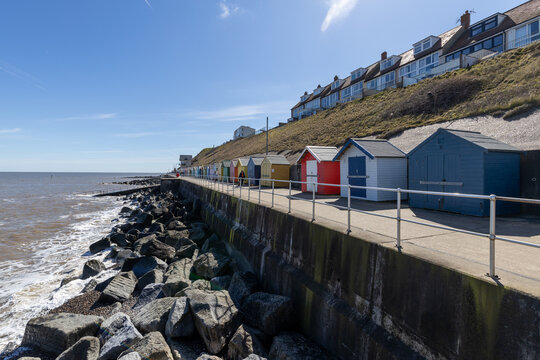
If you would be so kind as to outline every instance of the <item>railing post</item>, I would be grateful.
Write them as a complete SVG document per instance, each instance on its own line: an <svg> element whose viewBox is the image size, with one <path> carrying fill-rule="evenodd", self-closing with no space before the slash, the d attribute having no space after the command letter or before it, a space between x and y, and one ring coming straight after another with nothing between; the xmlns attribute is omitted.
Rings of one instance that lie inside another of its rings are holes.
<svg viewBox="0 0 540 360"><path fill-rule="evenodd" d="M495 273L495 251L496 229L496 196L492 194L490 197L490 211L489 234L490 245L489 258L489 276L493 278L497 278L497 275Z"/></svg>
<svg viewBox="0 0 540 360"><path fill-rule="evenodd" d="M243 182L242 178L240 178L239 183L239 197L241 200L242 196L242 180Z"/></svg>
<svg viewBox="0 0 540 360"><path fill-rule="evenodd" d="M316 186L314 181L312 189L312 222L316 221L315 220L315 186Z"/></svg>
<svg viewBox="0 0 540 360"><path fill-rule="evenodd" d="M258 202L260 205L261 201L261 178L259 178L259 191Z"/></svg>
<svg viewBox="0 0 540 360"><path fill-rule="evenodd" d="M348 203L347 208L348 217L347 226L347 233L348 235L351 231L351 188L349 183L347 186L347 193L348 191L347 199Z"/></svg>
<svg viewBox="0 0 540 360"><path fill-rule="evenodd" d="M251 185L250 180L252 179L248 178L248 200L250 200L250 191Z"/></svg>
<svg viewBox="0 0 540 360"><path fill-rule="evenodd" d="M232 181L232 194L234 198L234 185L235 179L233 176Z"/></svg>
<svg viewBox="0 0 540 360"><path fill-rule="evenodd" d="M288 203L289 201L288 206L288 213L291 213L291 193L292 185L292 181L289 181L289 196Z"/></svg>
<svg viewBox="0 0 540 360"><path fill-rule="evenodd" d="M401 200L401 190L399 187L397 190L397 214L396 219L397 223L396 236L396 244L398 251L401 251Z"/></svg>
<svg viewBox="0 0 540 360"><path fill-rule="evenodd" d="M272 206L271 206L273 209L274 205L274 190L275 186L274 183L274 179L272 179Z"/></svg>

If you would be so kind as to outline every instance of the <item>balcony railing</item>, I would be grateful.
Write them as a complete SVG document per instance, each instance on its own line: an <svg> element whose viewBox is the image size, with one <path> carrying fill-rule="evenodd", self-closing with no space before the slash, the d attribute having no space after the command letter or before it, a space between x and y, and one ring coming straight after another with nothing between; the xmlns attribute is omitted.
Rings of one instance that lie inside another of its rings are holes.
<svg viewBox="0 0 540 360"><path fill-rule="evenodd" d="M540 39L540 33L536 33L538 34L529 35L517 38L513 41L509 41L507 45L507 50L525 46L530 44Z"/></svg>

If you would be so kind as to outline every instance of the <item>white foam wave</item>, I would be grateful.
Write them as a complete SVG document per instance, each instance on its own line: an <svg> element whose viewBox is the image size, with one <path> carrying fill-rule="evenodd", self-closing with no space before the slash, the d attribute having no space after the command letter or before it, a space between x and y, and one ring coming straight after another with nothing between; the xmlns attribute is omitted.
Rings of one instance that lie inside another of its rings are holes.
<svg viewBox="0 0 540 360"><path fill-rule="evenodd" d="M28 244L28 258L23 261L5 261L0 264L0 305L0 349L13 341L17 342L21 340L26 322L32 318L61 305L69 299L79 294L82 289L90 279L85 280L77 279L59 288L61 282L64 278L79 275L85 262L92 258L103 259L105 254L93 256L80 256L88 250L88 245L104 236L111 229L111 220L117 218L122 202L109 203L102 200L104 204L105 210L84 214L83 220L70 225L55 236L40 242ZM104 279L114 274L110 270L100 274L99 279ZM108 269L113 264L107 259L105 263Z"/></svg>

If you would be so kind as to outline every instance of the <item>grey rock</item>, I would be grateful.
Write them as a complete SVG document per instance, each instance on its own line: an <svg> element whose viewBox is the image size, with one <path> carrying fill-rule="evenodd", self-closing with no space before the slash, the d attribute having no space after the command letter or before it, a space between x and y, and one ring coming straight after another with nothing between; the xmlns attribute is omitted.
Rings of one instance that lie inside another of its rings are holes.
<svg viewBox="0 0 540 360"><path fill-rule="evenodd" d="M241 320L239 312L232 301L227 291L217 291L199 290L195 289L188 292L189 303L196 330L204 341L209 352L216 354L220 352L226 345L228 341L240 324Z"/></svg>
<svg viewBox="0 0 540 360"><path fill-rule="evenodd" d="M152 256L146 256L138 259L133 266L133 272L138 278L142 276L148 272L155 269L159 269L164 271L167 267L167 264L159 258Z"/></svg>
<svg viewBox="0 0 540 360"><path fill-rule="evenodd" d="M116 260L119 262L123 262L126 259L130 257L133 257L134 254L132 250L128 249L121 249L116 256Z"/></svg>
<svg viewBox="0 0 540 360"><path fill-rule="evenodd" d="M108 238L104 238L90 245L90 252L93 254L95 254L110 247L111 247L112 244Z"/></svg>
<svg viewBox="0 0 540 360"><path fill-rule="evenodd" d="M122 214L129 214L134 210L129 207L126 206L122 207L122 208L120 212Z"/></svg>
<svg viewBox="0 0 540 360"><path fill-rule="evenodd" d="M140 290L144 289L147 285L154 283L162 283L164 278L163 270L155 269L154 270L150 271L142 276L138 281L137 284L137 288Z"/></svg>
<svg viewBox="0 0 540 360"><path fill-rule="evenodd" d="M119 246L124 248L129 246L130 244L127 240L126 235L122 233L115 233L110 235L110 239L111 243L117 244Z"/></svg>
<svg viewBox="0 0 540 360"><path fill-rule="evenodd" d="M138 225L143 228L147 227L151 225L153 221L153 217L151 214L144 212L138 216L136 221L137 225Z"/></svg>
<svg viewBox="0 0 540 360"><path fill-rule="evenodd" d="M91 259L86 262L83 267L83 270L81 278L86 279L97 275L103 271L105 270L105 265L99 260L95 259Z"/></svg>
<svg viewBox="0 0 540 360"><path fill-rule="evenodd" d="M49 314L31 319L27 324L21 346L36 349L57 356L70 347L83 337L88 336L94 336L103 321L102 317L65 313Z"/></svg>
<svg viewBox="0 0 540 360"><path fill-rule="evenodd" d="M200 276L204 278L209 279L213 278L217 276L224 275L228 270L228 266L230 262L230 258L221 254L212 252L208 252L201 255L196 259L193 265L195 272Z"/></svg>
<svg viewBox="0 0 540 360"><path fill-rule="evenodd" d="M254 354L250 354L249 356L243 359L244 360L267 360L267 358L259 356L259 355Z"/></svg>
<svg viewBox="0 0 540 360"><path fill-rule="evenodd" d="M98 283L97 282L95 279L91 279L84 287L81 291L81 293L85 293L94 290Z"/></svg>
<svg viewBox="0 0 540 360"><path fill-rule="evenodd" d="M118 302L115 302L111 307L111 308L107 314L107 317L111 317L113 315L117 313L121 310L122 306L122 303Z"/></svg>
<svg viewBox="0 0 540 360"><path fill-rule="evenodd" d="M99 356L100 349L100 345L99 340L95 337L90 336L86 336L77 341L77 342L58 356L55 360L98 360Z"/></svg>
<svg viewBox="0 0 540 360"><path fill-rule="evenodd" d="M195 227L189 230L189 235L188 237L198 245L201 246L203 243L206 237L206 232L203 228L199 227Z"/></svg>
<svg viewBox="0 0 540 360"><path fill-rule="evenodd" d="M168 343L172 353L174 360L196 360L202 352L206 351L205 346L201 339L197 337L192 338L172 339L168 338Z"/></svg>
<svg viewBox="0 0 540 360"><path fill-rule="evenodd" d="M250 272L235 272L232 277L228 290L231 297L237 306L241 307L246 298L257 290L258 284L257 278L254 273Z"/></svg>
<svg viewBox="0 0 540 360"><path fill-rule="evenodd" d="M268 355L268 359L299 360L324 360L329 358L325 352L314 343L300 334L287 332L277 335L274 339Z"/></svg>
<svg viewBox="0 0 540 360"><path fill-rule="evenodd" d="M229 342L227 351L228 359L235 360L242 360L252 354L256 354L261 355L266 353L266 352L261 342L257 336L258 330L252 328L246 325L240 325Z"/></svg>
<svg viewBox="0 0 540 360"><path fill-rule="evenodd" d="M133 292L136 285L136 281L132 272L127 273L121 273L115 276L109 284L105 288L100 296L100 300L104 302L123 302L129 298Z"/></svg>
<svg viewBox="0 0 540 360"><path fill-rule="evenodd" d="M208 237L204 243L201 248L201 252L204 253L209 252L211 249L224 255L228 255L226 246L224 242L220 240L218 236L215 234L213 234L209 237Z"/></svg>
<svg viewBox="0 0 540 360"><path fill-rule="evenodd" d="M140 253L143 246L147 243L158 238L157 237L155 234L152 234L144 236L142 236L146 234L141 234L141 236L138 240L133 243L133 251L137 253Z"/></svg>
<svg viewBox="0 0 540 360"><path fill-rule="evenodd" d="M186 258L174 262L170 264L166 271L164 275L165 279L165 284L163 288L163 293L167 296L173 296L179 291L187 287L191 284L190 276L193 265L193 260Z"/></svg>
<svg viewBox="0 0 540 360"><path fill-rule="evenodd" d="M119 360L142 360L141 356L137 353L136 352L133 352L126 354L117 359Z"/></svg>
<svg viewBox="0 0 540 360"><path fill-rule="evenodd" d="M161 233L165 232L165 229L163 224L159 222L154 222L150 227L148 230L149 232L154 233Z"/></svg>
<svg viewBox="0 0 540 360"><path fill-rule="evenodd" d="M143 255L154 256L165 261L171 260L175 256L176 250L175 248L164 243L156 239L152 239L141 246L141 251L139 252Z"/></svg>
<svg viewBox="0 0 540 360"><path fill-rule="evenodd" d="M143 333L148 333L154 331L159 331L165 334L165 328L169 315L169 313L176 298L170 297L164 297L166 298L156 299L142 307L133 318L133 322L138 329Z"/></svg>
<svg viewBox="0 0 540 360"><path fill-rule="evenodd" d="M168 245L173 246L177 250L182 246L190 244L194 242L188 238L189 234L188 230L177 231L175 230L169 230L158 238L160 240Z"/></svg>
<svg viewBox="0 0 540 360"><path fill-rule="evenodd" d="M121 354L121 356L134 352L137 352L143 359L160 360L174 360L170 349L162 334L159 332L155 331L147 334L142 339L137 342L132 346Z"/></svg>
<svg viewBox="0 0 540 360"><path fill-rule="evenodd" d="M66 285L75 280L77 280L80 278L77 276L69 276L62 279L60 286L61 287L65 286Z"/></svg>
<svg viewBox="0 0 540 360"><path fill-rule="evenodd" d="M26 357L21 357L17 360L41 360L41 358L35 357L28 357L24 356Z"/></svg>
<svg viewBox="0 0 540 360"><path fill-rule="evenodd" d="M182 297L175 300L169 313L168 319L166 324L165 331L166 336L170 338L183 337L190 337L194 331L194 327L193 320L189 306L189 301L187 297Z"/></svg>
<svg viewBox="0 0 540 360"><path fill-rule="evenodd" d="M206 353L202 354L195 360L223 360L223 358L214 355L204 354Z"/></svg>
<svg viewBox="0 0 540 360"><path fill-rule="evenodd" d="M145 287L141 292L141 293L132 309L136 311L152 301L157 299L163 297L162 289L164 284L159 284L150 284Z"/></svg>
<svg viewBox="0 0 540 360"><path fill-rule="evenodd" d="M215 277L210 280L211 286L211 290L226 290L228 289L231 282L232 277L229 275L225 275L221 276Z"/></svg>
<svg viewBox="0 0 540 360"><path fill-rule="evenodd" d="M279 295L257 292L246 298L242 309L246 319L249 324L258 328L269 335L275 335L281 330L288 328L291 324L293 307L291 298Z"/></svg>
<svg viewBox="0 0 540 360"><path fill-rule="evenodd" d="M175 230L179 231L183 230L187 230L188 227L185 224L178 220L171 220L167 225L167 229L170 230Z"/></svg>
<svg viewBox="0 0 540 360"><path fill-rule="evenodd" d="M143 338L142 334L138 331L127 315L118 311L117 313L105 320L102 324L98 334L99 336L99 341L102 345L100 353L100 360L116 359L125 349L133 344L137 341Z"/></svg>
<svg viewBox="0 0 540 360"><path fill-rule="evenodd" d="M192 258L195 253L198 249L197 245L194 243L189 243L191 244L184 245L179 248L176 252L175 257L180 259L185 258Z"/></svg>

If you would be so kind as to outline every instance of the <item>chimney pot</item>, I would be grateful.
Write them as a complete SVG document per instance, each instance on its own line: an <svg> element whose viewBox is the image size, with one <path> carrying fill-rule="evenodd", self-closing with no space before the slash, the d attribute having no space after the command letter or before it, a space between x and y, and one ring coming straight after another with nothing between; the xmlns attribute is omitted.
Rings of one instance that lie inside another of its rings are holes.
<svg viewBox="0 0 540 360"><path fill-rule="evenodd" d="M386 60L387 58L387 53L385 50L382 54L381 52L381 60Z"/></svg>
<svg viewBox="0 0 540 360"><path fill-rule="evenodd" d="M337 81L339 78L336 74L334 77L334 81Z"/></svg>
<svg viewBox="0 0 540 360"><path fill-rule="evenodd" d="M461 26L466 29L469 27L470 23L470 13L467 9L463 15L462 15L460 19L461 21Z"/></svg>

